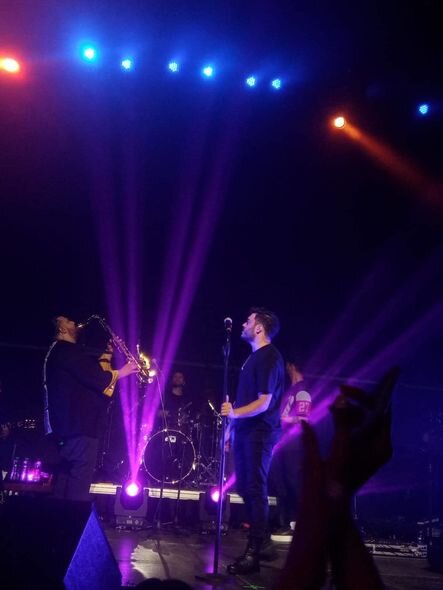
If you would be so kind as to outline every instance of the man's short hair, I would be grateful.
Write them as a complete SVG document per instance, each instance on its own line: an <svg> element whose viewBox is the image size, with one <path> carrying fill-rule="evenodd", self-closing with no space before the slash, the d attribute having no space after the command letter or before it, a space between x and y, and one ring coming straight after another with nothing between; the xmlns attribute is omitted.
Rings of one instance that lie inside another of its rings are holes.
<svg viewBox="0 0 443 590"><path fill-rule="evenodd" d="M297 371L302 372L302 371L306 364L304 359L302 356L298 355L294 355L288 354L286 357L286 364L289 364L294 366L297 370Z"/></svg>
<svg viewBox="0 0 443 590"><path fill-rule="evenodd" d="M256 321L262 325L264 329L267 336L272 340L278 333L280 329L280 322L278 318L275 313L262 307L254 307L250 309L250 314L255 314Z"/></svg>

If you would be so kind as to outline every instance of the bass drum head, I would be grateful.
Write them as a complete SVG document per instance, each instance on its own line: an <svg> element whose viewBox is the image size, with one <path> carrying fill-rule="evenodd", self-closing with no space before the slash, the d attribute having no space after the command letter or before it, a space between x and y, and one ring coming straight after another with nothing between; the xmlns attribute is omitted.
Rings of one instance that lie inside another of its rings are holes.
<svg viewBox="0 0 443 590"><path fill-rule="evenodd" d="M176 484L187 478L195 466L196 459L194 446L190 439L178 430L164 429L154 434L149 440L144 451L143 462L147 473L153 480L167 484Z"/></svg>

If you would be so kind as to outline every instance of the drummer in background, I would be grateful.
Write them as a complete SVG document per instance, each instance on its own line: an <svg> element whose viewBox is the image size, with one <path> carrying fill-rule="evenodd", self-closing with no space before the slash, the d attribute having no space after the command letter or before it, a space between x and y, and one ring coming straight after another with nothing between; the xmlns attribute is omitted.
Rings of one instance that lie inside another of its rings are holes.
<svg viewBox="0 0 443 590"><path fill-rule="evenodd" d="M187 399L186 390L186 383L184 373L180 371L175 371L172 376L170 383L165 392L164 399L164 406L160 409L159 416L159 427L163 428L167 427L180 428L181 424L186 421L187 415L187 411L192 402Z"/></svg>

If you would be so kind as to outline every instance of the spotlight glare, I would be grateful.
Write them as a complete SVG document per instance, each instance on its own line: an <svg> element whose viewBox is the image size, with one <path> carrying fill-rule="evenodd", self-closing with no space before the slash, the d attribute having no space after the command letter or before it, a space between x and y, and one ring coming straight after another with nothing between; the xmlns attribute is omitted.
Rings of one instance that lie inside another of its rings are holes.
<svg viewBox="0 0 443 590"><path fill-rule="evenodd" d="M219 490L217 489L213 489L210 494L211 500L216 503L218 502L220 497Z"/></svg>
<svg viewBox="0 0 443 590"><path fill-rule="evenodd" d="M208 78L213 76L214 74L214 69L212 66L208 65L202 69L203 76L208 77Z"/></svg>
<svg viewBox="0 0 443 590"><path fill-rule="evenodd" d="M87 61L91 62L96 60L97 58L97 51L94 47L90 46L88 46L83 48L82 53L83 58Z"/></svg>
<svg viewBox="0 0 443 590"><path fill-rule="evenodd" d="M341 129L342 128L346 125L346 121L344 117L342 116L337 116L333 121L333 125L337 128Z"/></svg>
<svg viewBox="0 0 443 590"><path fill-rule="evenodd" d="M255 77L253 76L251 76L246 79L246 83L249 87L253 87L255 86L257 81Z"/></svg>
<svg viewBox="0 0 443 590"><path fill-rule="evenodd" d="M281 88L282 84L282 83L281 79L277 78L271 81L271 85L274 89L278 90Z"/></svg>
<svg viewBox="0 0 443 590"><path fill-rule="evenodd" d="M174 61L173 61L168 64L168 68L171 72L176 73L179 71L180 67L178 63Z"/></svg>
<svg viewBox="0 0 443 590"><path fill-rule="evenodd" d="M132 498L137 496L142 490L141 486L138 482L134 481L130 481L129 483L125 484L124 489L125 494Z"/></svg>
<svg viewBox="0 0 443 590"><path fill-rule="evenodd" d="M428 114L429 112L429 104L425 103L423 103L418 106L418 111L420 115L424 116Z"/></svg>
<svg viewBox="0 0 443 590"><path fill-rule="evenodd" d="M14 74L19 72L21 68L20 63L16 60L14 58L8 57L4 57L6 58L0 58L0 69L5 71L5 72Z"/></svg>
<svg viewBox="0 0 443 590"><path fill-rule="evenodd" d="M127 71L132 69L133 67L133 62L130 58L126 58L121 61L121 66L123 70Z"/></svg>

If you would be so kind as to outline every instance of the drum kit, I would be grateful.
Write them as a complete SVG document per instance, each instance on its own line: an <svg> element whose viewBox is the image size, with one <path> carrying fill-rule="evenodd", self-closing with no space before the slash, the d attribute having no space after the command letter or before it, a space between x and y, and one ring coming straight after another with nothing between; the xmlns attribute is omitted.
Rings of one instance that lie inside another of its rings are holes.
<svg viewBox="0 0 443 590"><path fill-rule="evenodd" d="M175 419L168 419L168 427L161 428L146 439L146 444L143 454L143 464L147 474L154 482L167 485L186 485L192 487L210 486L216 484L218 476L221 432L222 426L221 416L215 409L212 403L208 402L211 412L204 411L200 412L193 418L189 409L190 403L182 408Z"/></svg>

